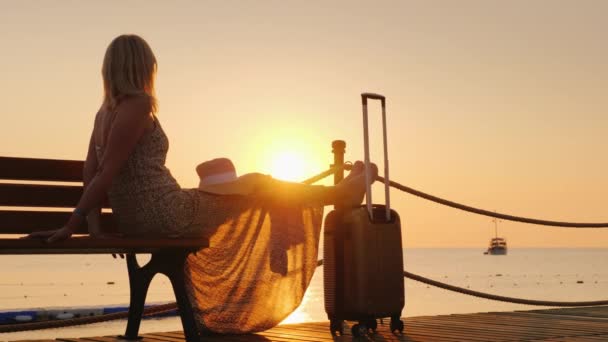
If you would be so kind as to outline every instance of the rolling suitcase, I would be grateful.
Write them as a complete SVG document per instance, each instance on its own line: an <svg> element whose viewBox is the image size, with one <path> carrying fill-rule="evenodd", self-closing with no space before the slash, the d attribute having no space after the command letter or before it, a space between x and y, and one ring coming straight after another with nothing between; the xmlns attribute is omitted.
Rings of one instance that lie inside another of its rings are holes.
<svg viewBox="0 0 608 342"><path fill-rule="evenodd" d="M366 205L353 208L339 208L329 213L325 220L324 235L324 280L325 308L328 315L332 335L343 332L343 320L358 321L351 329L353 336L359 336L377 328L377 318L391 317L390 330L403 332L404 325L400 319L404 301L403 257L402 251L400 218L396 211L390 209L388 162L387 151L385 99L382 95L362 93L363 111L366 179ZM386 205L372 205L370 170L367 104L368 99L380 99L382 106L384 153L384 168Z"/></svg>

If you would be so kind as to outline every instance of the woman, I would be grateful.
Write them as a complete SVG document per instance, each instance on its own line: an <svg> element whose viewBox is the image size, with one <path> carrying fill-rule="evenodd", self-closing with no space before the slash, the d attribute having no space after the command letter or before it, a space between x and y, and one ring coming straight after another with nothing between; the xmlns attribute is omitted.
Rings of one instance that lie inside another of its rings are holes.
<svg viewBox="0 0 608 342"><path fill-rule="evenodd" d="M191 271L190 297L196 312L200 313L200 324L212 330L223 332L239 332L260 330L276 324L297 306L310 279L315 262L323 206L331 204L358 205L363 199L365 184L362 163L356 162L348 177L336 186L310 186L279 181L259 174L245 195L220 195L193 189L182 189L165 166L168 140L156 116L157 108L154 86L157 64L155 56L147 43L137 35L121 35L113 40L106 50L102 68L104 100L96 116L84 168L84 191L68 222L61 229L34 233L29 237L46 238L50 243L69 238L87 219L90 235L100 235L100 205L107 195L121 234L137 236L204 236L210 238L211 246L192 256L188 266ZM289 300L280 290L299 287ZM273 300L283 302L280 309L274 302L263 306L260 301ZM251 310L259 312L255 320Z"/></svg>

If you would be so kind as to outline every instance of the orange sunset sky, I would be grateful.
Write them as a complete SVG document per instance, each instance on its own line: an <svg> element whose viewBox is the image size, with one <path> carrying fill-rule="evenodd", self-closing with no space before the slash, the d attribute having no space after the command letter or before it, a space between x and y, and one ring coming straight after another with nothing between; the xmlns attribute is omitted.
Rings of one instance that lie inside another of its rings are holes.
<svg viewBox="0 0 608 342"><path fill-rule="evenodd" d="M332 160L331 140L347 140L347 160L363 159L360 92L373 91L387 95L391 173L394 180L437 196L498 212L563 221L607 222L608 172L608 42L608 1L434 1L0 1L0 155L74 159L84 159L94 115L102 99L101 64L105 48L114 37L125 32L139 34L149 42L159 61L157 88L160 106L159 118L171 142L167 165L183 187L195 187L198 181L193 167L202 160L223 156L233 158L239 173L258 171L297 181L326 169ZM403 220L405 247L485 247L494 233L492 220L441 206L392 190L393 203ZM608 230L551 228L502 221L498 228L511 247L608 247ZM373 122L374 160L381 162L379 123ZM381 185L375 185L375 199L381 200Z"/></svg>

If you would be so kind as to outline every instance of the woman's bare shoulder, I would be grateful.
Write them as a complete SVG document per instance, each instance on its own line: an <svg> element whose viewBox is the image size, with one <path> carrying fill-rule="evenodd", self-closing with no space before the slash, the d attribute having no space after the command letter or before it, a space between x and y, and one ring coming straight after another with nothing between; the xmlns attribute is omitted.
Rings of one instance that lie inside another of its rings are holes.
<svg viewBox="0 0 608 342"><path fill-rule="evenodd" d="M151 99L147 96L129 96L122 99L116 108L117 112L121 114L148 117L152 116L152 106Z"/></svg>

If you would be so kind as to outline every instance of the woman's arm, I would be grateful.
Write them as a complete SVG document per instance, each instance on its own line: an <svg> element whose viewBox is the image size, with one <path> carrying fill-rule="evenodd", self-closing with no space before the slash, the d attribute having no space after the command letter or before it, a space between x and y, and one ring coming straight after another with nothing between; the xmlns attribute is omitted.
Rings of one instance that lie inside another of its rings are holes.
<svg viewBox="0 0 608 342"><path fill-rule="evenodd" d="M151 120L151 107L147 98L138 97L124 100L120 105L115 119L108 135L103 159L98 161L98 167L96 173L87 185L80 199L74 212L64 227L55 231L33 233L29 237L48 237L47 241L52 242L69 238L84 221L86 214L95 208L100 206L105 197L114 177L121 169Z"/></svg>
<svg viewBox="0 0 608 342"><path fill-rule="evenodd" d="M94 177L97 172L98 166L98 162L95 149L94 130L93 131L89 143L88 150L83 169L83 188L85 190ZM100 236L103 234L101 224L101 206L97 206L89 211L87 217L87 223L89 235L94 236Z"/></svg>

